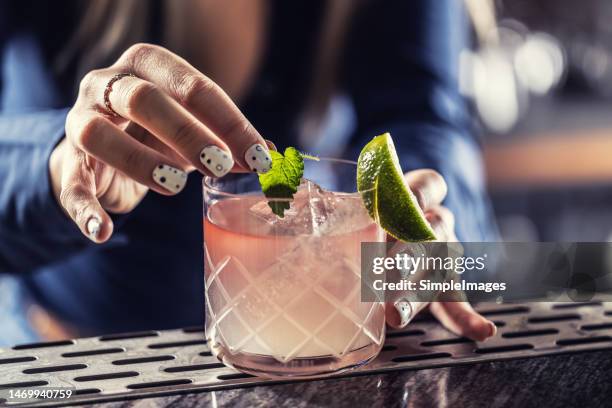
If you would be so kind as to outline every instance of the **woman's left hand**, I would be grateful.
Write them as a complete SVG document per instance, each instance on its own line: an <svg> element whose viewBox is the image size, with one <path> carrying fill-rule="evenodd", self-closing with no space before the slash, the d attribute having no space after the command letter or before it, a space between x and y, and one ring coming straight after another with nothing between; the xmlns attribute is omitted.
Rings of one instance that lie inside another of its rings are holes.
<svg viewBox="0 0 612 408"><path fill-rule="evenodd" d="M447 186L442 176L434 170L422 169L406 173L404 177L406 182L415 195L420 206L423 210L439 241L444 242L457 242L454 230L454 217L452 212L441 204L447 193ZM440 322L444 326L455 334L479 341L495 335L496 331L495 324L481 315L473 309L468 302L432 302L429 306L430 311ZM404 316L412 311L388 303L386 309L386 321L391 327L398 328L404 327L413 316Z"/></svg>

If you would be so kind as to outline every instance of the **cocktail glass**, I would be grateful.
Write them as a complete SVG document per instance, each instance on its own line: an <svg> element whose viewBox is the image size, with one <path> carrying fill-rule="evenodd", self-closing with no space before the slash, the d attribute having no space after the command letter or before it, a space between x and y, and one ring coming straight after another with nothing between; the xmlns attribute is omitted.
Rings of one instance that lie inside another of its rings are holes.
<svg viewBox="0 0 612 408"><path fill-rule="evenodd" d="M361 242L381 242L385 234L369 217L356 190L356 166L354 162L332 159L307 162L304 180L282 219L273 213L261 191L256 174L233 174L220 179L205 178L203 184L206 317L206 335L210 349L220 361L243 372L268 377L308 377L339 372L363 365L378 356L385 337L385 315L383 302L361 302L360 261ZM274 200L278 204L289 200Z"/></svg>

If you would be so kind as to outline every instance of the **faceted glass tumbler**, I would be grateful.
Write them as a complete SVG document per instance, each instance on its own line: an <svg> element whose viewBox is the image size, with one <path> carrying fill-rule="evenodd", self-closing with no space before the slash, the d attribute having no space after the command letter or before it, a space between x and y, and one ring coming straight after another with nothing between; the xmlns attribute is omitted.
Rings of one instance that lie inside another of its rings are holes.
<svg viewBox="0 0 612 408"><path fill-rule="evenodd" d="M256 174L233 174L222 179L205 178L203 184L206 317L206 335L210 348L220 361L243 372L266 377L309 377L339 372L363 365L378 355L385 339L385 321L384 304L380 302L361 302L360 259L361 242L381 242L385 234L370 218L355 190L356 163L330 159L322 159L318 162L307 162L305 178L292 200L277 200L272 203L262 195ZM272 211L270 203L288 207L281 218Z"/></svg>

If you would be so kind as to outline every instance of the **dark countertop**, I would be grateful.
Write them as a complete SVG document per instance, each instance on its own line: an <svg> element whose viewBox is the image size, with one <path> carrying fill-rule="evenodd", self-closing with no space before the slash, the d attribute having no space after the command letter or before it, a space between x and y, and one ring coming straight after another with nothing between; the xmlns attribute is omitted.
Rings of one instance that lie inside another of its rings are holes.
<svg viewBox="0 0 612 408"><path fill-rule="evenodd" d="M475 307L485 316L494 320L499 329L496 336L485 343L475 343L450 333L426 315L421 315L404 330L389 332L383 349L378 358L367 366L344 376L307 381L270 382L237 373L219 363L211 353L203 337L202 328L192 328L111 335L50 343L23 345L2 351L4 359L0 363L0 388L35 387L44 384L50 387L75 387L75 398L70 400L41 401L40 406L63 404L81 405L98 402L100 407L218 407L386 407L406 406L479 407L587 407L612 406L612 303L597 301L583 302L529 302L518 304L482 304Z"/></svg>
<svg viewBox="0 0 612 408"><path fill-rule="evenodd" d="M612 406L612 351L592 351L579 353L474 364L442 368L392 372L384 374L301 382L178 395L119 402L106 403L98 406L105 408L132 407L199 407L203 406L242 407L380 407L420 407L424 406L459 407L607 407Z"/></svg>

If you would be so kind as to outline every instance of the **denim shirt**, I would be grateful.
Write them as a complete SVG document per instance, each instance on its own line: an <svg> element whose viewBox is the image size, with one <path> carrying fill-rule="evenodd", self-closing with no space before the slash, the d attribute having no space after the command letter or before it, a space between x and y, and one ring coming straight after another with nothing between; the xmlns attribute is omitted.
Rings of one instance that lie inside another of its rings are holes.
<svg viewBox="0 0 612 408"><path fill-rule="evenodd" d="M45 38L35 21L44 21L53 28L74 27L75 23L59 7L39 12L40 3L25 0L0 2L0 229L0 274L14 274L29 297L86 335L156 328L160 329L199 324L204 320L201 177L192 173L184 192L173 198L150 193L132 213L118 221L115 236L103 245L92 244L64 214L52 195L47 167L50 153L64 134L65 117L74 100L74 84L59 80L52 72L48 58L61 44L61 38ZM470 113L458 89L457 73L459 53L466 44L466 20L458 0L388 0L366 2L354 19L341 61L338 86L352 106L352 130L342 145L345 158L356 159L361 147L375 135L389 130L393 136L403 169L434 168L446 178L449 189L445 204L456 214L458 238L467 241L492 240L495 234L485 193L480 148L472 133ZM305 98L316 47L318 21L324 1L274 1L264 61L252 90L240 107L263 136L280 146L298 145L295 124Z"/></svg>

